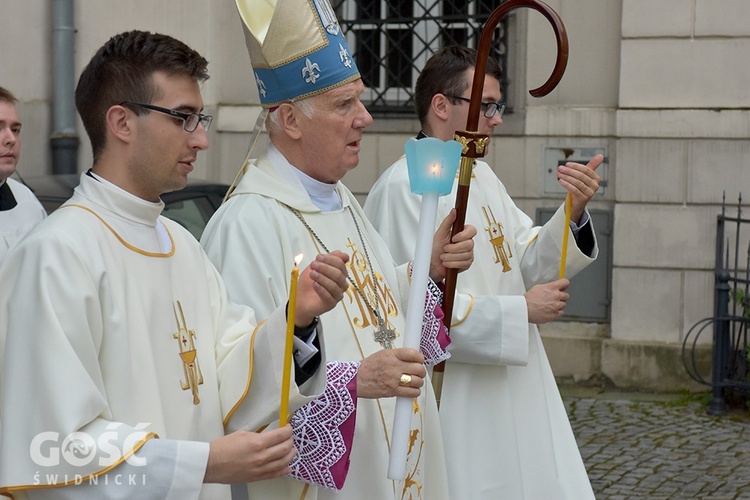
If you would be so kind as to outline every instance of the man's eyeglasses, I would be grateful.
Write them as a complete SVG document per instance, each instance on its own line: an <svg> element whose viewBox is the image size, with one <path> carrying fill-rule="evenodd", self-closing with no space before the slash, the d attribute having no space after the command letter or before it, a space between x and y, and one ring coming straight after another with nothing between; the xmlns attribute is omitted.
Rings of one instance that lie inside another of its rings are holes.
<svg viewBox="0 0 750 500"><path fill-rule="evenodd" d="M213 119L213 116L194 113L186 113L171 109L161 107L153 105L129 101L125 101L120 104L125 105L137 106L169 115L183 120L183 127L186 132L194 132L197 128L200 122L206 131L208 131Z"/></svg>
<svg viewBox="0 0 750 500"><path fill-rule="evenodd" d="M496 113L499 113L499 118L502 118L506 108L506 104L502 102L481 102L480 105L483 111L484 116L489 119L494 117ZM445 95L445 97L452 99L456 99L469 103L472 101L470 99L465 97L452 95Z"/></svg>

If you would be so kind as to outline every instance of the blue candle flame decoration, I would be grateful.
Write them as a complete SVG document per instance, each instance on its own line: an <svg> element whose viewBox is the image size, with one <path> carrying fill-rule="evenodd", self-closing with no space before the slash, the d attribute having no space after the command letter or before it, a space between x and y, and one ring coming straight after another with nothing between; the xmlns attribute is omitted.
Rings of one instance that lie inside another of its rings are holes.
<svg viewBox="0 0 750 500"><path fill-rule="evenodd" d="M462 148L456 140L444 141L429 137L418 140L413 138L406 142L405 147L408 171L411 191L416 194L437 193L442 196L450 194L459 164Z"/></svg>

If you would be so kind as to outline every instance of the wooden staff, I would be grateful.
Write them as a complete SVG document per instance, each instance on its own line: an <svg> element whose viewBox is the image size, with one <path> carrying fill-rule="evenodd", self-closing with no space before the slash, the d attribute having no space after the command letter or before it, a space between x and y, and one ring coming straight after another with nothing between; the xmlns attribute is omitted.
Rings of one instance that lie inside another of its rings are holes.
<svg viewBox="0 0 750 500"><path fill-rule="evenodd" d="M568 43L566 30L558 14L549 6L539 0L509 0L492 12L484 26L481 33L472 87L466 130L456 132L454 137L463 147L456 200L457 215L452 230L452 237L464 229L472 169L475 159L484 157L485 149L489 136L478 133L479 116L487 62L493 33L500 20L509 12L520 7L527 7L538 11L550 22L555 33L557 44L557 57L555 66L551 75L543 85L528 92L536 98L547 95L557 86L567 66L568 54ZM450 331L456 285L457 273L456 269L448 269L443 302L444 324ZM437 402L439 408L445 365L442 361L433 368L432 380Z"/></svg>

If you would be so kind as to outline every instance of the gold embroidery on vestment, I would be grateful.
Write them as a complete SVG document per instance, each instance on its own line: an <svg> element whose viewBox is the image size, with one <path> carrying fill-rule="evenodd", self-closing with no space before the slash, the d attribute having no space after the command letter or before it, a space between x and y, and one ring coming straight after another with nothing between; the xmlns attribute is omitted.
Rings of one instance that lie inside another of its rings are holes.
<svg viewBox="0 0 750 500"><path fill-rule="evenodd" d="M232 407L224 419L223 424L225 428L227 427L231 418L248 395L252 380L254 364L254 344L256 339L256 335L260 330L261 327L268 321L263 319L255 328L251 336L248 353L248 369L247 380L244 391L236 403ZM263 427L255 432L261 432L266 427Z"/></svg>
<svg viewBox="0 0 750 500"><path fill-rule="evenodd" d="M463 317L455 322L454 321L451 325L451 329L452 328L464 322L468 317L473 308L475 300L473 295L467 293L466 295L470 298L470 302L468 307Z"/></svg>
<svg viewBox="0 0 750 500"><path fill-rule="evenodd" d="M503 231L503 225L497 222L490 207L481 206L483 213L488 225L485 229L488 232L489 240L493 247L494 253L494 263L502 262L503 268L503 272L507 272L511 270L509 259L513 256L510 246L505 238Z"/></svg>
<svg viewBox="0 0 750 500"><path fill-rule="evenodd" d="M372 305L377 304L384 313L384 319L387 323L389 318L395 318L400 314L397 302L383 275L373 268L371 272L367 257L364 251L357 248L356 244L351 238L347 238L346 246L351 253L349 261L346 265L350 275L351 281L345 295L345 300L340 304L350 324L356 345L362 360L367 356L366 348L362 344L360 336L378 328L377 318L371 307L367 306L366 301ZM422 499L423 452L425 446L424 437L424 420L419 399L414 399L412 410L420 419L410 431L410 453L407 459L407 478L405 482L392 481L394 496L401 490L401 498ZM392 416L386 417L383 402L379 399L375 400L380 418L380 424L389 454L391 450L390 422ZM318 251L328 251L311 229L306 225L310 238ZM356 290L361 290L364 300ZM419 398L427 398L424 392ZM368 344L368 350L372 346Z"/></svg>
<svg viewBox="0 0 750 500"><path fill-rule="evenodd" d="M346 247L351 248L351 257L347 265L354 285L363 293L370 304L377 304L379 309L385 312L383 319L388 327L388 317L395 317L399 314L395 299L391 291L387 286L383 277L376 271L374 278L370 273L364 253L356 248L356 244L348 237ZM346 293L350 303L356 303L360 316L352 318L352 323L357 327L362 329L378 325L374 311L366 304L350 283Z"/></svg>
<svg viewBox="0 0 750 500"><path fill-rule="evenodd" d="M123 245L130 250L148 257L165 258L171 257L175 252L175 244L171 234L166 226L165 227L170 240L171 250L167 253L148 252L128 243L112 226L105 221L103 217L87 206L72 203L63 205L59 208L65 208L72 207L79 208L91 213L100 220L103 224L118 240Z"/></svg>
<svg viewBox="0 0 750 500"><path fill-rule="evenodd" d="M200 403L198 391L198 385L203 384L203 378L197 357L197 352L194 342L196 335L194 330L188 329L181 303L178 301L173 306L173 310L178 329L178 331L173 334L173 338L178 340L179 350L179 355L182 361L185 378L185 382L180 381L181 388L184 390L191 390L193 397L193 404L196 405Z"/></svg>

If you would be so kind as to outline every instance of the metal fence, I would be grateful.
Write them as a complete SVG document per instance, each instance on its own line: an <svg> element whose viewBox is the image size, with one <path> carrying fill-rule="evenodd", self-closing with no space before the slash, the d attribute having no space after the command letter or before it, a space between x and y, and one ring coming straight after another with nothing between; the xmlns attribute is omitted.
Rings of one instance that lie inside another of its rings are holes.
<svg viewBox="0 0 750 500"><path fill-rule="evenodd" d="M742 217L742 198L740 193L734 217L727 214L726 200L723 200L721 214L717 216L714 298L714 315L698 322L688 331L683 344L683 362L692 379L712 387L712 398L707 411L711 414L724 414L727 408L726 399L729 392L745 395L750 394L749 346L750 324L750 220ZM703 375L696 361L696 349L700 336L713 330L711 377L710 381Z"/></svg>
<svg viewBox="0 0 750 500"><path fill-rule="evenodd" d="M507 0L331 0L367 90L362 98L370 113L380 116L414 115L413 89L420 71L429 57L443 45L458 44L476 48L485 22L494 9ZM509 95L507 72L508 42L507 16L497 27L490 56L498 60L504 76L501 86L505 95Z"/></svg>

